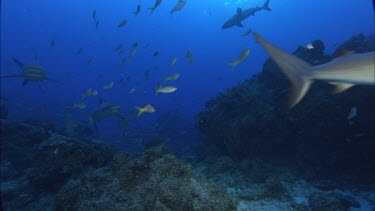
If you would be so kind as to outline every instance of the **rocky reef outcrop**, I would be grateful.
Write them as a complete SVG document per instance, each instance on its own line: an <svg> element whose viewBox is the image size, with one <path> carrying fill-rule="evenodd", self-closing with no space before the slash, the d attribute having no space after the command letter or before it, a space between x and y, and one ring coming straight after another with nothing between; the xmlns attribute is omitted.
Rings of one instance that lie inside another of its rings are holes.
<svg viewBox="0 0 375 211"><path fill-rule="evenodd" d="M206 136L206 144L215 146L219 151L236 160L260 160L279 165L283 165L295 170L308 179L336 178L349 178L362 182L374 183L375 173L375 156L373 152L375 148L374 135L375 99L374 86L356 86L342 93L334 95L331 94L332 86L323 82L315 82L308 93L300 103L291 109L287 108L290 86L289 82L272 60L268 59L263 66L263 71L238 85L221 93L215 98L206 102L206 109L197 115L196 125ZM351 38L346 42L339 46L333 55L329 55L324 52L325 47L322 41L317 40L312 43L315 48L309 49L300 46L293 54L313 65L323 64L330 61L343 49L360 53L374 51L374 41L360 34Z"/></svg>
<svg viewBox="0 0 375 211"><path fill-rule="evenodd" d="M282 166L274 165L258 160L246 160L239 162L226 156L209 156L194 165L195 171L206 176L208 180L220 185L237 203L237 211L248 210L331 210L372 210L374 207L374 189L348 185L344 185L339 182L331 180L325 180L309 182L293 174L293 172Z"/></svg>
<svg viewBox="0 0 375 211"><path fill-rule="evenodd" d="M132 158L126 153L118 151L109 145L86 140L83 142L77 139L63 136L56 133L50 125L45 127L21 122L10 122L6 120L1 120L0 136L1 140L1 204L2 210L235 210L235 204L226 192L195 173L189 165L172 155L166 154L163 144L156 145L145 151L142 157Z"/></svg>

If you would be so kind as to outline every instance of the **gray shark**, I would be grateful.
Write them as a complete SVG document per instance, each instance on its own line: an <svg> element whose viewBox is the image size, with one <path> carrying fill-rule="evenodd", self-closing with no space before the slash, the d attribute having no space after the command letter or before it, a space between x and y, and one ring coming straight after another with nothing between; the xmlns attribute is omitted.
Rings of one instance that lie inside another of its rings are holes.
<svg viewBox="0 0 375 211"><path fill-rule="evenodd" d="M369 85L374 86L375 82L374 60L375 56L374 51L366 53L349 55L337 58L328 63L316 66L312 66L304 61L271 44L258 34L253 32L256 40L265 50L281 69L281 70L291 82L292 86L291 95L289 102L289 107L295 106L305 95L314 81L317 80L325 81L335 86L333 93L339 93L344 91L355 85Z"/></svg>
<svg viewBox="0 0 375 211"><path fill-rule="evenodd" d="M236 25L240 27L244 27L243 26L241 22L246 19L250 16L255 15L256 12L263 10L271 11L271 9L269 7L269 1L271 0L266 0L266 1L262 7L256 6L258 7L247 9L248 10L243 10L240 8L238 8L236 14L233 16L223 24L222 29L226 29Z"/></svg>
<svg viewBox="0 0 375 211"><path fill-rule="evenodd" d="M97 127L97 126L96 122L100 120L105 119L109 117L117 117L121 119L124 119L123 115L120 113L121 107L118 105L110 103L101 103L93 112L90 116L89 119L89 121L93 124L96 129Z"/></svg>
<svg viewBox="0 0 375 211"><path fill-rule="evenodd" d="M50 80L55 81L55 80L48 77L47 78L46 70L35 60L33 60L30 64L26 65L25 65L17 59L13 58L13 61L21 68L22 72L21 74L16 74L4 76L0 76L0 78L8 78L15 77L24 78L23 84L21 85L26 85L29 81L33 81L35 82L39 81Z"/></svg>

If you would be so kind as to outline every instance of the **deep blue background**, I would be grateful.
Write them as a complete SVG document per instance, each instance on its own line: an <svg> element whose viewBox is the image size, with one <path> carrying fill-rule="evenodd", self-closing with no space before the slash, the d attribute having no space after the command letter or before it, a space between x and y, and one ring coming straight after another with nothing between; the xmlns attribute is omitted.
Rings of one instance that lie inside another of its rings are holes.
<svg viewBox="0 0 375 211"><path fill-rule="evenodd" d="M142 115L138 120L131 123L149 126L155 123L159 114L172 109L178 109L188 121L193 122L195 114L204 108L204 102L230 87L260 71L267 56L251 36L242 39L241 35L250 27L272 42L289 51L293 51L298 45L306 45L314 39L324 40L327 52L332 52L337 44L358 33L372 34L374 29L374 15L371 0L316 0L312 1L294 0L287 1L271 0L270 5L272 12L262 11L244 21L245 28L234 27L226 30L221 30L221 25L235 13L237 6L248 8L263 4L263 0L244 1L206 0L189 0L182 10L171 15L170 10L178 0L164 0L151 16L146 8L154 6L154 0L141 0L141 12L136 18L133 14L139 1L133 0L120 1L80 0L49 1L45 0L2 0L1 11L1 75L20 73L19 67L6 63L14 56L27 64L33 57L32 47L37 49L40 63L46 68L50 77L61 81L57 83L47 81L42 83L42 88L35 82L22 87L22 79L1 79L1 95L6 98L5 103L9 106L10 118L18 120L30 117L43 120L52 120L58 123L65 124L64 113L71 112L75 120L87 120L88 116L98 104L96 98L86 99L87 108L83 110L72 110L65 108L81 101L80 95L90 88L97 89L102 97L107 101L120 104L123 111L151 103L156 109L156 113ZM174 72L181 72L181 79L168 83L178 87L178 92L154 96L154 88L159 80ZM251 48L251 54L244 64L240 64L233 72L227 63L236 59L244 48ZM118 66L121 59L129 54L131 43L139 42L137 53L132 59L128 59L123 67ZM119 84L120 74L133 77L123 89ZM121 42L126 48L126 52L120 56L112 50ZM184 56L188 48L193 54L194 65L190 65ZM95 30L95 24L91 14L96 9L100 27ZM117 24L124 18L130 20L124 28L117 28ZM102 86L112 81L116 82L111 90L102 90ZM100 124L115 126L115 120L109 119ZM175 56L179 59L174 67L167 66ZM150 70L150 80L145 80L143 74L145 70ZM116 127L110 132L107 126L103 134L117 133ZM52 49L49 42L56 36L56 44ZM155 50L161 52L158 57L151 56ZM135 86L136 90L131 96L127 93ZM82 46L83 50L81 55L74 54ZM92 57L91 66L86 62ZM67 79L67 72L71 73L71 78ZM147 44L151 45L147 48L142 47Z"/></svg>

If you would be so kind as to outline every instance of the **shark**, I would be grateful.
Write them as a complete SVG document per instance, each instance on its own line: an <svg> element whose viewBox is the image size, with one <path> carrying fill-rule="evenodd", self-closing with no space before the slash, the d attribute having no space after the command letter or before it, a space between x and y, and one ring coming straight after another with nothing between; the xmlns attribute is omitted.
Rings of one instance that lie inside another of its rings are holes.
<svg viewBox="0 0 375 211"><path fill-rule="evenodd" d="M27 84L31 81L36 82L40 81L49 80L55 81L55 80L48 77L47 76L46 70L34 59L33 61L26 65L21 62L15 58L13 58L13 60L19 67L22 71L22 73L20 74L15 74L3 76L0 76L0 78L11 78L13 77L24 78L24 80L22 84L23 86Z"/></svg>
<svg viewBox="0 0 375 211"><path fill-rule="evenodd" d="M97 125L96 122L109 117L117 117L121 119L122 120L124 120L124 116L120 113L121 107L118 105L106 102L101 102L99 106L99 107L96 108L89 117L89 121L93 124L96 129L97 129Z"/></svg>
<svg viewBox="0 0 375 211"><path fill-rule="evenodd" d="M349 54L335 59L330 62L321 65L313 66L293 55L292 55L267 41L260 35L255 32L252 32L256 40L265 50L280 68L283 73L290 81L292 85L291 94L289 101L289 109L300 102L308 91L312 83L316 80L325 81L335 86L332 93L336 94L345 91L355 85L366 85L375 86L374 60L375 56L374 51L360 54Z"/></svg>
<svg viewBox="0 0 375 211"><path fill-rule="evenodd" d="M270 0L266 0L262 7L256 6L258 7L252 8L250 8L246 10L242 10L242 8L237 8L237 10L236 14L229 19L222 25L222 29L226 29L235 26L243 27L242 23L241 22L251 16L255 15L255 13L260 11L263 10L271 11L270 7L269 9L269 4Z"/></svg>

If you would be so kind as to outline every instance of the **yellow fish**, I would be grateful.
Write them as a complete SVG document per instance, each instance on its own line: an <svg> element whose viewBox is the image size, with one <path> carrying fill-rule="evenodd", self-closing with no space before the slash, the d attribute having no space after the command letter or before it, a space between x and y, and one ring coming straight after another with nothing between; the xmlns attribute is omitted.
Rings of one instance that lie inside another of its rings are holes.
<svg viewBox="0 0 375 211"><path fill-rule="evenodd" d="M156 112L155 111L155 109L152 105L148 104L146 106L142 108L137 106L134 107L138 110L138 112L137 116L139 116L143 113L145 112L150 113Z"/></svg>
<svg viewBox="0 0 375 211"><path fill-rule="evenodd" d="M180 77L180 73L174 72L176 73L174 73L171 75L164 78L165 80L165 82L172 80L176 80Z"/></svg>
<svg viewBox="0 0 375 211"><path fill-rule="evenodd" d="M133 88L129 91L129 95L130 94L134 93L136 89L134 88Z"/></svg>
<svg viewBox="0 0 375 211"><path fill-rule="evenodd" d="M82 93L81 98L84 99L89 96L94 96L98 95L98 91L97 90L93 90L90 88L85 91L87 92L83 94Z"/></svg>
<svg viewBox="0 0 375 211"><path fill-rule="evenodd" d="M80 103L78 104L73 104L73 108L76 108L81 109L81 110L86 108L87 107L85 103Z"/></svg>
<svg viewBox="0 0 375 211"><path fill-rule="evenodd" d="M175 65L177 61L177 57L174 57L170 63L169 66L171 67Z"/></svg>
<svg viewBox="0 0 375 211"><path fill-rule="evenodd" d="M154 89L156 90L155 95L158 95L158 93L171 93L177 90L177 88L173 86L168 86L162 87L160 84L160 82L157 87Z"/></svg>
<svg viewBox="0 0 375 211"><path fill-rule="evenodd" d="M111 89L113 87L114 83L113 81L111 82L107 85L104 85L103 88L104 90Z"/></svg>
<svg viewBox="0 0 375 211"><path fill-rule="evenodd" d="M236 61L228 63L228 64L232 66L232 70L233 69L240 63L245 61L246 60L250 53L250 49L246 49L242 51L240 55L237 59Z"/></svg>

